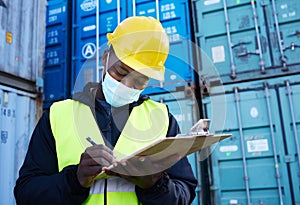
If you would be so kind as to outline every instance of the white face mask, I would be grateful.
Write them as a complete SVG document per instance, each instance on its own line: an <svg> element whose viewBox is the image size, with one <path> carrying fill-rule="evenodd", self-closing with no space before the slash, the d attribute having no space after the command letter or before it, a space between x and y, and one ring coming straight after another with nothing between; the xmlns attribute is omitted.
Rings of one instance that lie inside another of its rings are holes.
<svg viewBox="0 0 300 205"><path fill-rule="evenodd" d="M143 90L141 90L130 88L126 86L120 82L116 80L108 73L107 69L109 57L109 53L107 57L106 68L106 74L104 79L102 82L102 87L104 95L106 100L111 106L116 107L120 107L129 104L138 100L140 95Z"/></svg>

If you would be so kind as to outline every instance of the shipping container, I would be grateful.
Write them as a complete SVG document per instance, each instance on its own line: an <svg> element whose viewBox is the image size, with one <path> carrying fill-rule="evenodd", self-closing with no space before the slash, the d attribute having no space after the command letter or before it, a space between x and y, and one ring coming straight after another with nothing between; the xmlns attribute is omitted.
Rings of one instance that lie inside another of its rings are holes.
<svg viewBox="0 0 300 205"><path fill-rule="evenodd" d="M3 3L0 7L0 23L1 21L0 30L0 57L1 55L0 64L0 82L3 84L32 92L36 92L36 85L40 88L43 86L43 59L44 51L45 29L46 0L36 0L29 3L26 1L13 0L9 1L2 1Z"/></svg>
<svg viewBox="0 0 300 205"><path fill-rule="evenodd" d="M0 85L0 105L1 109L0 118L0 130L1 134L0 151L0 189L1 195L0 200L0 204L11 205L15 204L15 201L13 193L13 189L18 176L18 172L24 160L31 135L35 125L36 121L40 116L41 104L37 99L38 95L22 91L9 87Z"/></svg>
<svg viewBox="0 0 300 205"><path fill-rule="evenodd" d="M223 141L212 147L211 164L211 168L212 188L214 204L222 205L235 204L271 204L275 205L290 204L298 204L300 191L299 186L299 143L299 138L297 126L298 115L300 110L292 104L298 100L299 75L293 75L279 78L273 78L225 86L223 88L223 93L211 88L208 95L204 100L206 111L208 117L217 119L218 116L225 115L224 121L223 125L219 126L212 125L214 132L231 133L232 137Z"/></svg>
<svg viewBox="0 0 300 205"><path fill-rule="evenodd" d="M53 1L48 1L46 17L46 35L45 48L46 48L44 64L44 107L49 107L52 102L59 100L65 99L70 96L70 75L69 77L70 69L70 42L71 42L70 38L71 32L70 33L71 25L71 14L67 9L69 5L67 0L51 0Z"/></svg>
<svg viewBox="0 0 300 205"><path fill-rule="evenodd" d="M212 80L221 76L223 84L234 83L244 81L284 75L288 73L300 72L299 64L300 60L295 56L299 56L300 35L297 31L300 21L299 4L297 0L284 1L268 0L270 1L258 0L260 1L248 0L231 1L225 0L206 0L202 1L196 1L195 6L197 20L195 30L197 43L210 58L218 71L216 76L211 76ZM200 62L201 67L205 67Z"/></svg>
<svg viewBox="0 0 300 205"><path fill-rule="evenodd" d="M113 31L120 22L129 16L136 15L140 15L151 16L160 20L168 35L170 40L170 53L166 63L166 70L165 81L161 82L154 80L150 80L148 87L144 92L145 94L160 93L171 91L181 90L193 83L193 76L192 55L191 44L191 38L189 10L189 1L185 0L176 1L170 0L165 0L155 1L151 0L141 1L130 1L127 5L125 1L114 0L113 1L98 1L99 20L97 23L96 18L97 9L95 0L79 0L75 1L59 0L49 0L47 10L47 26L46 43L45 66L45 103L44 108L48 108L52 102L69 97L78 90L81 90L86 83L91 81L96 82L100 80L103 66L101 62L101 57L104 50L108 48L107 43L106 34ZM99 47L99 67L96 66L96 48ZM99 41L95 38L98 34ZM57 82L52 80L57 78ZM71 25L71 32L69 28Z"/></svg>

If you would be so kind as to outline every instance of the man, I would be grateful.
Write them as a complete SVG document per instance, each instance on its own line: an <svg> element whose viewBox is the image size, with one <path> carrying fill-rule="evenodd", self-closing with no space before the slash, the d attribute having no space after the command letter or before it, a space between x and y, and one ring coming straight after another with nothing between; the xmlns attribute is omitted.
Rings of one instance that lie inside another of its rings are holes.
<svg viewBox="0 0 300 205"><path fill-rule="evenodd" d="M148 17L130 17L122 22L113 32L107 35L110 48L104 55L102 60L105 70L100 84L90 83L86 85L83 92L74 94L74 100L65 100L52 105L49 112L45 112L34 130L25 160L14 190L17 204L21 205L38 204L64 205L89 204L129 205L138 204L149 205L160 204L190 204L195 196L195 189L197 182L193 175L191 168L186 158L179 159L176 155L164 159L150 156L129 160L120 160L125 156L163 137L174 136L179 132L178 124L165 105L149 100L147 96L140 95L151 77L162 81L164 73L164 63L167 57L169 49L168 38L161 25L156 19ZM105 178L98 178L101 171L113 177ZM91 141L92 145L85 139L89 137L97 143Z"/></svg>

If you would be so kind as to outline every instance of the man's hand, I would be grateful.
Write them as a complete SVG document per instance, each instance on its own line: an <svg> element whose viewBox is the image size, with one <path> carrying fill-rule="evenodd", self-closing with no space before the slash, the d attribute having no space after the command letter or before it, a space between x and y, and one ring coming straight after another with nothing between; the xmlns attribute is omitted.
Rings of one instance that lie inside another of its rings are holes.
<svg viewBox="0 0 300 205"><path fill-rule="evenodd" d="M78 166L77 173L77 177L79 182L81 186L87 188L91 186L93 183L95 175L96 176L101 172L103 167L107 167L112 164L115 159L115 158L111 149L104 145L93 145L95 146L88 147L85 151L81 156L80 162Z"/></svg>

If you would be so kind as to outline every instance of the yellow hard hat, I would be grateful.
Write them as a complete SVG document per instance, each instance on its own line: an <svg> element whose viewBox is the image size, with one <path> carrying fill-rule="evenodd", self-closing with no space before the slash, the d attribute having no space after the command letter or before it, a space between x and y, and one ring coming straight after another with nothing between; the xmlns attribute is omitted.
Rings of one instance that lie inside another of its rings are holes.
<svg viewBox="0 0 300 205"><path fill-rule="evenodd" d="M168 55L169 51L169 40L167 35L160 22L154 18L150 17L138 16L133 16L135 17L130 17L121 22L114 31L113 33L107 33L108 44L113 46L116 56L125 64L135 70L151 78L159 80L164 80L164 75L165 69L164 64Z"/></svg>

